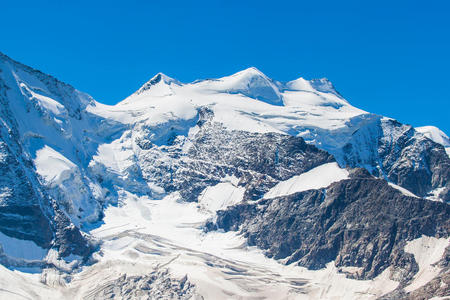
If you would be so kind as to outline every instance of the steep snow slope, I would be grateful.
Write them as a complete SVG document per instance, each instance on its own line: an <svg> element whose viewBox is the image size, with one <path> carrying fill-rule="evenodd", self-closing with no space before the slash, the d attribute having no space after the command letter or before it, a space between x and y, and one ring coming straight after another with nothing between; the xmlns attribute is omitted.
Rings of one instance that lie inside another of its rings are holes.
<svg viewBox="0 0 450 300"><path fill-rule="evenodd" d="M1 79L5 86L5 101L10 111L4 117L13 119L18 141L23 148L24 155L35 162L37 174L43 177L41 184L50 188L50 193L53 198L58 198L59 204L63 205L65 210L78 224L83 221L97 219L101 209L93 194L102 189L89 175L85 174L85 167L96 150L99 141L103 141L104 137L98 137L98 126L103 120L87 114L85 110L87 105L96 105L90 97L55 79L2 56L0 57ZM63 182L67 185L72 185L78 192L60 190Z"/></svg>
<svg viewBox="0 0 450 300"><path fill-rule="evenodd" d="M203 296L207 299L226 298L322 298L374 298L393 291L407 282L414 272L414 260L400 253L403 247L400 240L393 252L382 253L386 256L398 254L396 263L356 252L361 257L372 259L383 271L369 269L371 261L365 262L366 280L348 279L362 270L356 259L344 266L345 257L330 257L325 269L313 271L266 257L267 252L248 245L247 237L238 233L206 230L226 211L242 205L255 205L259 210L270 197L289 197L295 192L320 193L328 186L342 180L355 184L346 167L364 167L373 174L387 180L404 194L413 193L419 197L428 196L440 201L448 200L449 159L442 147L409 126L365 112L350 105L326 79L312 80L299 79L286 83L272 80L254 67L223 78L203 80L185 84L159 73L128 98L114 106L100 104L87 95L53 78L0 55L0 81L1 87L0 168L3 172L0 181L0 243L5 245L0 254L1 263L16 271L1 270L0 293L37 298L91 298L115 295L139 297L138 290L146 290L182 299ZM420 203L426 202L426 207L441 208L447 204L416 199L411 211L418 214ZM10 250L24 243L32 243L28 252ZM385 243L362 232L368 239L363 246L370 250L370 242ZM289 231L289 220L280 219L280 231ZM414 226L408 233L408 240L423 232ZM92 256L93 247L89 238L101 243ZM392 189L384 188L385 195L399 197ZM21 273L25 266L39 275ZM345 210L349 225L355 216ZM79 265L79 261L89 259L93 265ZM442 231L423 234L446 236ZM341 253L349 251L343 242Z"/></svg>
<svg viewBox="0 0 450 300"><path fill-rule="evenodd" d="M424 236L408 243L405 248L405 251L413 254L418 264L419 272L415 276L411 284L404 289L407 291L412 291L426 284L440 273L441 268L435 264L441 259L445 251L445 248L448 247L450 240L443 238L440 239Z"/></svg>
<svg viewBox="0 0 450 300"><path fill-rule="evenodd" d="M91 251L85 236L78 230L82 223L96 221L102 214L102 188L86 169L88 163L96 149L99 141L104 141L100 124L109 122L85 112L86 105L96 105L91 97L82 93L50 76L16 62L0 53L0 99L1 103L0 120L1 167L2 171L1 186L0 231L13 238L32 240L40 247L57 249L62 257L72 254L85 255ZM2 260L18 266L36 265L37 262L20 261L20 257L12 260L7 256ZM115 130L111 123L106 127L108 132ZM49 263L44 260L40 264Z"/></svg>

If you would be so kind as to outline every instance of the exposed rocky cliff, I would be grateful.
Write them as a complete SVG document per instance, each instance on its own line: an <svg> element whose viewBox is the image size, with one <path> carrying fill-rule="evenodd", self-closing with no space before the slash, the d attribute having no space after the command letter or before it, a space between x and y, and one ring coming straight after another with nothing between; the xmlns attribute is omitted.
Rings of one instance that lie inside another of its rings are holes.
<svg viewBox="0 0 450 300"><path fill-rule="evenodd" d="M343 148L343 158L342 163L353 167L365 167L378 177L384 178L405 188L417 195L423 197L437 188L443 188L440 192L440 198L445 201L449 201L450 175L450 160L443 145L438 144L427 138L408 125L404 125L392 119L382 118L369 122L354 132L348 142Z"/></svg>
<svg viewBox="0 0 450 300"><path fill-rule="evenodd" d="M408 281L418 270L413 256L402 251L406 241L415 239L423 235L441 237L448 237L450 230L450 209L447 204L406 196L390 186L384 180L376 179L360 169L353 171L352 178L335 183L323 190L311 190L282 197L261 200L254 203L247 202L217 213L217 222L208 226L228 230L238 230L244 234L250 244L265 249L268 256L283 260L286 264L295 263L313 269L322 268L333 260L338 267L356 267L355 271L347 275L360 279L369 279L375 277L391 265L394 269L392 276L401 281Z"/></svg>
<svg viewBox="0 0 450 300"><path fill-rule="evenodd" d="M164 188L166 192L179 191L186 201L196 201L200 193L207 187L219 183L221 179L227 176L234 176L240 179L239 185L245 187L247 197L251 199L259 199L267 190L278 182L307 171L315 167L335 160L331 155L311 145L306 144L302 138L272 133L261 134L242 131L231 131L224 129L222 125L210 120L212 112L206 108L201 108L199 114L196 132L188 136L177 136L163 145L157 146L148 141L143 147L144 138L139 141L141 149L139 157L139 164L146 180Z"/></svg>

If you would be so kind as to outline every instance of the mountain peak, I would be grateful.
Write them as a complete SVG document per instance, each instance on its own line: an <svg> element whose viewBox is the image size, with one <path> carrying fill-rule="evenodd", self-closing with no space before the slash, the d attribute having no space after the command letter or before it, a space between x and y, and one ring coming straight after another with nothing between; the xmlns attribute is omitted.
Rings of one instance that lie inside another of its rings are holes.
<svg viewBox="0 0 450 300"><path fill-rule="evenodd" d="M154 84L155 84L161 81L167 84L175 83L179 84L179 82L175 79L172 78L168 76L163 73L159 72L153 77L149 80L149 83Z"/></svg>
<svg viewBox="0 0 450 300"><path fill-rule="evenodd" d="M337 91L332 83L326 78L313 79L309 80L302 78L304 77L299 77L299 78L288 82L284 84L284 88L288 90L301 91L318 92L327 93L331 93L341 98L343 97Z"/></svg>
<svg viewBox="0 0 450 300"><path fill-rule="evenodd" d="M147 91L151 90L153 91L157 89L158 90L157 94L160 94L161 90L166 90L167 91L163 93L165 96L168 89L169 91L170 89L170 85L174 84L180 86L183 84L177 80L166 75L160 72L159 72L143 85L136 93L137 94L141 94Z"/></svg>
<svg viewBox="0 0 450 300"><path fill-rule="evenodd" d="M256 77L254 76L268 78L265 74L255 67L250 67L248 68L231 75L233 77Z"/></svg>
<svg viewBox="0 0 450 300"><path fill-rule="evenodd" d="M255 67L250 67L232 75L220 78L209 83L211 89L221 92L240 94L253 98L275 105L281 105L283 104L281 95L276 82L269 78L263 73Z"/></svg>
<svg viewBox="0 0 450 300"><path fill-rule="evenodd" d="M338 92L336 90L334 86L331 81L330 81L326 78L321 78L317 79L314 79L310 80L311 86L315 89L320 92L331 93L333 93L339 96L340 96Z"/></svg>

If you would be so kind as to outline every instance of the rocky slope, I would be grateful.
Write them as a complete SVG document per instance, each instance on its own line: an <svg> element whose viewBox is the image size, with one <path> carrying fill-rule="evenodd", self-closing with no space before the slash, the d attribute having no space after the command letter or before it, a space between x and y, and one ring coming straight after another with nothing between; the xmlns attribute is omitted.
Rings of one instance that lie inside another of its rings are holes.
<svg viewBox="0 0 450 300"><path fill-rule="evenodd" d="M218 212L216 223L209 226L229 230L240 230L248 240L249 244L265 249L268 256L284 260L286 264L295 263L313 269L324 268L328 262L334 261L337 267L352 267L353 271L347 273L352 277L360 279L372 279L391 266L395 269L391 276L402 282L410 280L419 269L412 255L403 251L405 242L423 236L448 237L450 223L448 217L450 213L449 206L444 203L428 201L418 198L405 196L399 191L388 185L386 181L374 178L361 169L355 169L351 174L349 179L337 182L322 190L310 190L280 197L236 205L227 210Z"/></svg>
<svg viewBox="0 0 450 300"><path fill-rule="evenodd" d="M364 167L369 170L375 175L402 186L418 196L425 197L437 189L440 193L439 197L445 201L449 201L449 161L444 147L419 133L412 127L387 118L381 118L360 128L352 134L350 141L343 148L343 163L352 167Z"/></svg>

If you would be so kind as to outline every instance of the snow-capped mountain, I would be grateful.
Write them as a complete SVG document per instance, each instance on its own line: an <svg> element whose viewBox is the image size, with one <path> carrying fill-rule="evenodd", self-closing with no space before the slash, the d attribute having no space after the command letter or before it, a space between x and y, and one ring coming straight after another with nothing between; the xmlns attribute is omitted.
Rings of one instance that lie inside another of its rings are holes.
<svg viewBox="0 0 450 300"><path fill-rule="evenodd" d="M448 281L450 159L446 151L450 145L448 137L436 127L414 128L389 118L369 113L354 107L339 94L327 79L308 80L301 78L285 83L271 79L253 67L227 77L183 83L161 73L154 76L137 91L116 105L104 105L70 86L0 54L0 190L0 292L10 297L99 299L106 298L252 299L417 298L449 294Z"/></svg>

